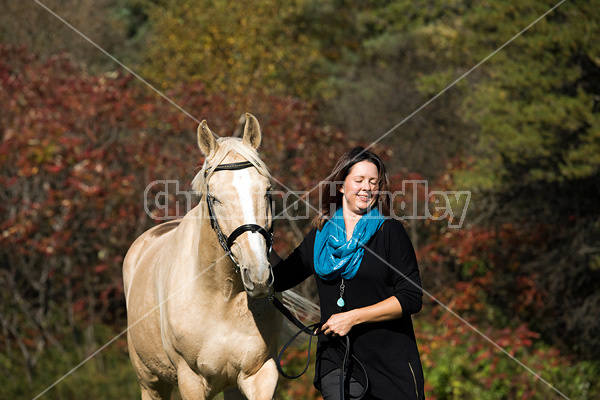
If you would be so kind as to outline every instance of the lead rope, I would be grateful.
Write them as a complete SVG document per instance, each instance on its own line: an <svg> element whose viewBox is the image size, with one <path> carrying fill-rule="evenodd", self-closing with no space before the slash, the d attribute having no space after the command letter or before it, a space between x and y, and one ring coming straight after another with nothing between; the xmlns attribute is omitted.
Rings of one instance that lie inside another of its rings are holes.
<svg viewBox="0 0 600 400"><path fill-rule="evenodd" d="M306 326L300 321L282 304L280 300L273 295L269 295L269 300L287 319L300 329L282 348L277 357L276 363L279 373L288 379L295 379L303 375L309 367L311 354L310 350L313 336L318 336L314 333L316 328L320 327L322 323L316 323ZM306 333L310 336L308 350L307 362L303 371L299 374L294 376L286 374L283 370L281 363L284 353L294 340L302 333ZM364 367L356 357L350 353L350 341L349 336L345 336L345 352L340 375L340 400L345 400L344 382L348 371L348 362L351 357L362 371L365 377L365 386L362 393L357 397L352 397L355 399L360 399L368 392L368 378L367 373Z"/></svg>

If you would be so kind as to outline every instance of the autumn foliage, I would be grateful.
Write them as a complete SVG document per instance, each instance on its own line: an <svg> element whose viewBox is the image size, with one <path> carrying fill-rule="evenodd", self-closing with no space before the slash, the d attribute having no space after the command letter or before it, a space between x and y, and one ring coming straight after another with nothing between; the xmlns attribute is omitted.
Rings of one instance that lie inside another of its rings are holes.
<svg viewBox="0 0 600 400"><path fill-rule="evenodd" d="M178 180L182 190L190 190L189 183L203 161L196 144L196 122L146 88L138 85L131 76L119 73L90 76L63 54L42 61L23 48L0 47L1 111L2 138L0 145L1 186L0 209L4 217L0 224L0 280L2 287L2 350L19 371L24 370L31 384L35 381L36 366L49 348L77 347L89 354L98 347L94 330L97 323L109 324L120 330L124 325L124 302L121 278L121 264L128 247L139 234L156 223L146 212L144 194L149 183L159 180ZM264 125L263 156L275 175L288 187L307 187L314 185L344 149L341 132L314 123L315 111L310 105L291 98L266 97L254 99L253 111ZM176 89L168 95L194 114L207 119L215 132L228 135L236 129L235 123L242 112L225 98L214 95L206 97L202 84ZM290 227L282 223L279 227L278 248L290 247L295 237ZM147 192L149 199L165 187L157 185ZM321 157L304 158L306 153L321 153ZM164 210L151 209L152 214L159 216Z"/></svg>
<svg viewBox="0 0 600 400"><path fill-rule="evenodd" d="M206 119L213 130L223 136L237 131L239 116L248 110L258 117L264 132L261 154L275 177L275 189L311 190L323 179L344 150L360 142L349 139L346 133L321 121L318 105L290 97L280 97L254 92L251 97L227 97L198 83L185 83L164 93L193 117L189 117L126 73L91 74L63 53L42 61L24 48L1 46L0 51L0 213L0 266L1 308L0 371L8 382L24 374L32 390L16 388L8 394L21 393L30 398L51 382L39 379L49 353L76 353L71 364L77 363L126 326L120 263L129 246L138 235L156 223L143 207L150 203L153 216L178 214L173 200L166 212L151 201L164 187L159 184L147 188L152 181L177 180L181 190L189 190L189 184L203 161L196 145L197 120ZM543 285L543 269L536 265L531 249L554 244L567 230L556 230L556 225L523 220L489 224L473 224L450 230L447 220L407 221L407 229L417 249L426 294L424 310L414 319L425 370L427 398L548 398L555 392L509 356L514 356L564 391L593 397L600 389L590 378L598 372L597 365L567 356L570 343L550 347L562 341L551 334L569 332L568 319L545 330L543 313L550 312L549 301L566 289ZM276 221L276 251L285 256L299 241L309 225L308 219ZM299 382L282 383L281 398L319 398L307 375ZM396 199L410 206L416 200L420 207L431 207L429 194L419 188ZM394 190L402 190L402 180L423 180L422 176L403 170L392 177ZM429 188L453 190L452 169ZM303 363L304 351L290 351L285 365L295 369ZM395 153L381 145L374 149L390 164ZM66 371L64 366L51 371L54 380ZM125 355L122 336L114 346ZM466 171L467 165L456 159L455 168ZM317 197L313 192L307 198L315 206ZM276 199L280 211L283 198ZM307 286L304 294L315 293Z"/></svg>

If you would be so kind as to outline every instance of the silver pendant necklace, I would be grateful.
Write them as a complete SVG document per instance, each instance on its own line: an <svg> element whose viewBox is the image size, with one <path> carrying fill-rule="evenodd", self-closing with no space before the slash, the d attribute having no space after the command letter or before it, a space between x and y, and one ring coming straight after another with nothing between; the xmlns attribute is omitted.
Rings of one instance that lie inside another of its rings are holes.
<svg viewBox="0 0 600 400"><path fill-rule="evenodd" d="M340 295L338 300L337 301L337 305L341 308L343 308L345 306L345 302L343 298L344 291L345 289L344 280L342 277L342 281L340 285Z"/></svg>
<svg viewBox="0 0 600 400"><path fill-rule="evenodd" d="M345 287L344 283L344 279L342 278L340 286L340 295L336 303L338 306L338 307L342 308L345 306L345 302L343 298ZM344 225L344 229L343 229L341 234L346 235L345 227ZM338 225L338 234L340 229Z"/></svg>

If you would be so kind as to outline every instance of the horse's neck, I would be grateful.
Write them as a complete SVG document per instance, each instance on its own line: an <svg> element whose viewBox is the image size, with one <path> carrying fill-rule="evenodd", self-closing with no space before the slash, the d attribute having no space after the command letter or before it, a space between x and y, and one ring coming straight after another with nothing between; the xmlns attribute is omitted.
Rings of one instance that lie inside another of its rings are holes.
<svg viewBox="0 0 600 400"><path fill-rule="evenodd" d="M189 219L190 232L184 232L185 238L180 238L180 240L192 240L192 247L189 249L192 253L192 257L194 261L190 266L193 274L200 274L198 279L200 283L207 287L207 290L220 289L225 286L227 292L237 293L244 290L239 273L236 272L235 267L229 256L227 256L220 244L216 233L212 228L208 214L206 203L202 200L197 206L188 213L185 218Z"/></svg>

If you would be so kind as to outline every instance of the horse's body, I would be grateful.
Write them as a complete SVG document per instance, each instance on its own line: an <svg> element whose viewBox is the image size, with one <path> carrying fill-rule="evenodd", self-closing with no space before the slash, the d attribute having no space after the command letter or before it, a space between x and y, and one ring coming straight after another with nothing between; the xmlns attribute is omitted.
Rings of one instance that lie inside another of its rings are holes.
<svg viewBox="0 0 600 400"><path fill-rule="evenodd" d="M128 315L128 341L130 357L142 389L142 399L169 399L174 385L178 385L183 399L209 399L226 388L237 387L249 399L273 399L278 376L273 357L282 319L264 296L272 290L272 274L267 258L267 239L257 231L243 231L231 245L232 259L224 252L208 217L207 197L214 197L214 212L222 231L227 235L243 224L267 227L272 221L265 194L269 186L269 178L255 151L260 143L260 129L254 117L248 115L243 140L232 138L215 140L204 121L198 129L199 145L206 157L205 165L194 181L195 189L202 194L202 201L181 220L164 223L142 234L131 246L124 261L123 273ZM252 167L237 170L213 170L217 165L251 161ZM232 258L237 261L241 271L237 273Z"/></svg>

